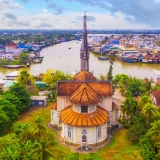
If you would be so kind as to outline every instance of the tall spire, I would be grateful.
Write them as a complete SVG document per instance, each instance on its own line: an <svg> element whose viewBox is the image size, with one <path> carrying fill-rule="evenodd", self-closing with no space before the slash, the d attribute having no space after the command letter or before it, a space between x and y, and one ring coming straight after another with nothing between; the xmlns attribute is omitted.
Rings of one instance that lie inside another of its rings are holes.
<svg viewBox="0 0 160 160"><path fill-rule="evenodd" d="M83 22L84 20L83 24L84 23L83 27L83 31L82 44L80 52L81 66L81 71L85 70L88 71L89 71L89 54L88 49L87 34L87 22L86 24L87 20L86 12L84 12Z"/></svg>

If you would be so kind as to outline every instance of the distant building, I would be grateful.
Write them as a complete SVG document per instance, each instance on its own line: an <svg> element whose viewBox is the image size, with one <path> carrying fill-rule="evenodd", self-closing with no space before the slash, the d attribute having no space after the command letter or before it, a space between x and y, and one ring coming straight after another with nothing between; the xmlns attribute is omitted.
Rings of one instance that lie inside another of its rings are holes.
<svg viewBox="0 0 160 160"><path fill-rule="evenodd" d="M6 59L11 60L15 58L15 53L13 52L0 52L0 59Z"/></svg>
<svg viewBox="0 0 160 160"><path fill-rule="evenodd" d="M160 106L160 90L153 90L155 91L151 91L150 94L151 99L153 103L156 107Z"/></svg>
<svg viewBox="0 0 160 160"><path fill-rule="evenodd" d="M6 52L14 52L16 54L20 54L23 50L24 49L18 48L17 49L17 44L13 43L9 43L11 44L6 44L5 48Z"/></svg>
<svg viewBox="0 0 160 160"><path fill-rule="evenodd" d="M19 73L19 71L15 71L11 73L7 75L6 74L6 79L9 80L13 80L18 77Z"/></svg>
<svg viewBox="0 0 160 160"><path fill-rule="evenodd" d="M155 83L160 84L160 71L156 70L154 70L152 71L151 80Z"/></svg>

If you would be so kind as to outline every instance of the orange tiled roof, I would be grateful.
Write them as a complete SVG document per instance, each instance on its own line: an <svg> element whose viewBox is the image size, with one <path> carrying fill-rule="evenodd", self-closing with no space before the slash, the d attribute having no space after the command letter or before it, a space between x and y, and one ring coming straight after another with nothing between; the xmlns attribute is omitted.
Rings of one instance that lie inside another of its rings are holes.
<svg viewBox="0 0 160 160"><path fill-rule="evenodd" d="M82 71L78 73L74 76L74 80L94 80L95 82L96 78L94 75L93 77L93 74L87 71Z"/></svg>
<svg viewBox="0 0 160 160"><path fill-rule="evenodd" d="M83 80L81 83L81 81L75 82L77 81L59 81L58 84L58 91L57 95L60 96L69 96L79 87L83 84ZM103 96L110 96L112 95L111 88L111 83L108 81L95 81L91 82L85 82L85 84L86 84L92 88L98 95Z"/></svg>
<svg viewBox="0 0 160 160"><path fill-rule="evenodd" d="M71 103L75 104L88 105L94 104L98 104L100 100L99 96L91 87L84 83L74 91L71 95L69 99Z"/></svg>
<svg viewBox="0 0 160 160"><path fill-rule="evenodd" d="M109 119L109 115L107 111L102 108L98 106L97 105L97 110L95 112L89 113L79 113L75 112L72 110L72 106L70 106L66 108L60 112L60 118L62 122L68 125L80 127L87 127L98 126L102 125L108 121Z"/></svg>
<svg viewBox="0 0 160 160"><path fill-rule="evenodd" d="M57 108L57 102L56 102L51 105L51 109L56 110Z"/></svg>

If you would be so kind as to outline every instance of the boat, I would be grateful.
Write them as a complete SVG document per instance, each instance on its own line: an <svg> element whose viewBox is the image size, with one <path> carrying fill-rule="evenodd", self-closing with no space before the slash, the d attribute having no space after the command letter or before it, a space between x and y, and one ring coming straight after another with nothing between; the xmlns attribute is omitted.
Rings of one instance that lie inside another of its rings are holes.
<svg viewBox="0 0 160 160"><path fill-rule="evenodd" d="M109 60L108 56L102 56L98 57L98 59L103 60Z"/></svg>
<svg viewBox="0 0 160 160"><path fill-rule="evenodd" d="M22 68L26 66L24 65L5 65L2 67L7 68Z"/></svg>
<svg viewBox="0 0 160 160"><path fill-rule="evenodd" d="M67 49L72 49L70 47Z"/></svg>
<svg viewBox="0 0 160 160"><path fill-rule="evenodd" d="M41 63L43 61L39 60L33 60L33 63Z"/></svg>

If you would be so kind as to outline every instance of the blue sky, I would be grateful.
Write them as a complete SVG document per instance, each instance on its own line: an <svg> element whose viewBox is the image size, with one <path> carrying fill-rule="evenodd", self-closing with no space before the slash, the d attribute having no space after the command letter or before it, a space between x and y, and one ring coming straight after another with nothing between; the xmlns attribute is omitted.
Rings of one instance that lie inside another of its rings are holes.
<svg viewBox="0 0 160 160"><path fill-rule="evenodd" d="M62 29L82 29L82 17L85 11L87 12L88 20L87 24L89 29L156 29L160 29L160 0L0 0L0 29Z"/></svg>

